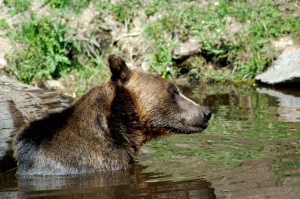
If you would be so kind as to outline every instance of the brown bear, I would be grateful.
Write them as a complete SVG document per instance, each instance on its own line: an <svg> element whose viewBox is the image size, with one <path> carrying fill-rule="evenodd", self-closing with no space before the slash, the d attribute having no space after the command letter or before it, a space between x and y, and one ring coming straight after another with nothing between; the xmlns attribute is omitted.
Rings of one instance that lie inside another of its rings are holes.
<svg viewBox="0 0 300 199"><path fill-rule="evenodd" d="M154 137L176 133L188 134L202 131L207 128L211 113L208 109L201 107L183 95L174 84L158 76L130 70L123 59L115 55L109 55L108 62L112 75L106 82L99 86L93 88L85 94L75 103L61 112L51 114L45 118L30 123L17 134L14 142L15 146L14 154L18 164L17 175L60 175L90 173L123 169L128 167L134 162L134 158L142 145Z"/></svg>

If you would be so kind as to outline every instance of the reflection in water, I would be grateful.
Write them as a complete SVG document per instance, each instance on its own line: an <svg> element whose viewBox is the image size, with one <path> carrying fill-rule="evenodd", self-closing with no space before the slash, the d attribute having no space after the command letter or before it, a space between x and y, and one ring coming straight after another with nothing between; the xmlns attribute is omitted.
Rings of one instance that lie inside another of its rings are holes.
<svg viewBox="0 0 300 199"><path fill-rule="evenodd" d="M6 179L11 182L15 181L6 188L1 187L0 198L73 198L154 198L195 198L212 199L216 198L214 193L214 189L210 187L210 183L202 179L190 180L181 182L165 181L157 181L161 176L153 173L143 173L143 167L139 165L135 165L135 166L125 171L119 171L103 173L100 175L88 175L66 176L40 176L19 178L17 183L14 179L13 172L6 174Z"/></svg>
<svg viewBox="0 0 300 199"><path fill-rule="evenodd" d="M257 89L246 86L237 87L230 85L201 85L193 87L181 87L182 92L200 104L209 107L213 112L209 127L202 134L182 135L176 135L151 141L144 146L138 157L138 164L132 168L125 171L118 171L91 176L92 175L59 177L36 177L16 179L11 172L0 176L0 198L150 198L224 198L251 199L255 198L300 199L300 140L299 101L300 95L299 90L281 91L266 89Z"/></svg>
<svg viewBox="0 0 300 199"><path fill-rule="evenodd" d="M139 159L141 163L148 166L147 170L168 173L174 178L187 179L192 176L202 176L213 184L217 198L247 198L251 199L256 198L296 199L300 198L299 188L300 184L300 122L294 121L298 118L290 118L292 122L283 121L278 113L282 104L278 102L278 98L259 93L253 88L246 86L236 87L231 85L227 86L221 85L209 85L193 88L185 87L181 89L186 95L202 105L206 105L214 112L209 126L202 134L184 135L178 135L161 139L149 143L143 148ZM295 94L291 90L290 95Z"/></svg>
<svg viewBox="0 0 300 199"><path fill-rule="evenodd" d="M264 88L256 88L257 92L264 94L268 94L270 96L275 97L277 98L279 102L279 106L277 109L279 115L280 115L279 119L280 121L293 122L299 122L300 120L300 96L294 96L290 94L286 94L283 92L282 92L275 90Z"/></svg>

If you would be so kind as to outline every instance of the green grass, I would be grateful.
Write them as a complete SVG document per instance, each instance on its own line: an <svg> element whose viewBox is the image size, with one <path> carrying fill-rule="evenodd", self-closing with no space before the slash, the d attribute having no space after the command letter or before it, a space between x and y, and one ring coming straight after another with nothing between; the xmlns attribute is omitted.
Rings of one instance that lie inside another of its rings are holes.
<svg viewBox="0 0 300 199"><path fill-rule="evenodd" d="M219 5L209 4L200 8L198 7L197 3L191 3L177 9L176 2L171 6L167 3L159 7L158 13L162 13L161 17L148 25L145 31L149 39L153 40L156 47L156 53L160 53L164 47L168 48L168 44L174 42L183 42L182 38L188 37L199 42L202 46L202 56L206 58L206 63L215 65L229 70L232 74L224 78L233 79L252 79L258 74L264 71L267 67L271 65L274 59L278 56L278 52L274 48L269 40L273 39L277 40L280 36L289 35L299 38L299 33L300 17L291 17L288 11L284 13L281 11L282 3L275 4L273 1L256 1L256 4L251 4L246 1L227 1L219 1ZM244 26L241 31L234 34L229 34L226 30L226 17L233 17ZM163 63L166 58L167 60L171 59L170 55L164 55L165 59L160 58L161 57L153 56L154 67ZM163 12L168 6L173 8L175 11ZM165 35L170 35L166 39ZM293 5L296 9L297 4Z"/></svg>
<svg viewBox="0 0 300 199"><path fill-rule="evenodd" d="M0 21L0 30L5 30L9 28L9 25L7 23L5 18L1 18Z"/></svg>
<svg viewBox="0 0 300 199"><path fill-rule="evenodd" d="M122 52L117 45L105 52L92 58L87 56L86 49L87 44L80 44L73 36L76 30L70 28L71 14L75 12L79 16L84 8L88 7L92 2L100 16L111 15L114 19L130 29L135 18L141 10L147 15L148 20L142 28L144 37L152 44L144 54L151 66L149 71L170 79L179 77L184 74L189 78L198 78L202 77L216 81L244 81L253 80L256 75L266 70L278 56L280 52L271 44L271 40L276 40L287 35L299 42L300 32L299 34L300 19L299 15L292 15L300 5L295 0L285 4L285 1L258 0L254 2L221 0L217 2L207 1L199 2L184 0L172 1L168 0L164 1L157 0L151 1L140 0L130 1L126 0L118 1L114 4L107 1L86 0L82 1L74 0L46 0L40 6L49 6L51 13L37 18L33 13L27 21L20 22L16 27L9 28L4 17L0 21L0 29L8 29L9 36L15 47L13 53L7 56L9 65L7 69L8 73L23 82L30 83L45 79L60 78L75 70L80 78L86 75L85 80L103 72L102 67L96 67L100 63L106 63L106 55L111 51ZM201 52L190 62L182 66L177 66L173 59L173 51L176 46L188 40L193 40L201 43ZM13 14L28 11L33 0L21 1L17 0L5 0L4 5L9 7ZM229 33L226 23L229 16L242 25L241 29L233 34Z"/></svg>
<svg viewBox="0 0 300 199"><path fill-rule="evenodd" d="M14 14L12 15L28 10L31 5L32 0L4 0L3 3L7 6L13 8L13 11L12 9L11 14Z"/></svg>
<svg viewBox="0 0 300 199"><path fill-rule="evenodd" d="M67 10L67 9L75 11L77 13L79 13L82 9L87 7L90 4L91 0L45 0L43 5L50 5L50 7L56 9Z"/></svg>

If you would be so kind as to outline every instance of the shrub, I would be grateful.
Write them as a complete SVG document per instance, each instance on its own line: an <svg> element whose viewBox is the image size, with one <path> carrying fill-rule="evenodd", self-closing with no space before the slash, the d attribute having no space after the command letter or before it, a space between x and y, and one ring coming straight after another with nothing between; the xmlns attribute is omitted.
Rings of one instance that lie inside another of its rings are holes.
<svg viewBox="0 0 300 199"><path fill-rule="evenodd" d="M72 37L72 31L67 28L67 23L44 16L41 18L37 18L33 13L29 20L20 24L20 27L16 29L16 32L10 32L9 36L12 40L17 41L14 54L9 57L9 64L7 68L8 72L19 80L30 84L33 81L37 81L43 78L49 79L58 78L63 74L78 66L78 61L75 55L80 49L76 42Z"/></svg>

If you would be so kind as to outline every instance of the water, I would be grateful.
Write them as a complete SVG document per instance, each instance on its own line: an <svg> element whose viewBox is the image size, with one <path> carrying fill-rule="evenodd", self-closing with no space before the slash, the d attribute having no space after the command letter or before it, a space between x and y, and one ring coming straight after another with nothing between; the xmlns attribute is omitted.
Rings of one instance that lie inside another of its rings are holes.
<svg viewBox="0 0 300 199"><path fill-rule="evenodd" d="M249 86L215 85L180 87L183 92L195 101L211 108L213 115L209 127L202 134L184 135L178 135L166 137L151 141L144 146L137 159L137 165L125 171L110 172L98 175L47 177L15 178L13 170L0 176L0 198L203 198L282 198L287 199L300 198L300 88L284 88L275 90L271 88L250 88Z"/></svg>

